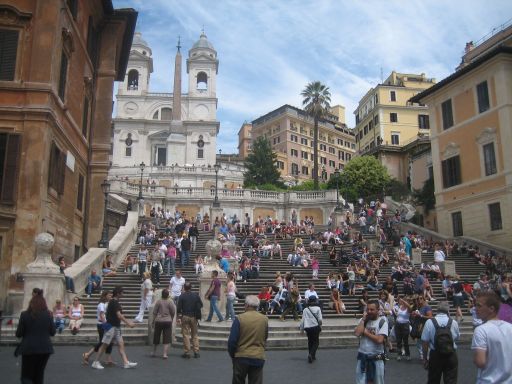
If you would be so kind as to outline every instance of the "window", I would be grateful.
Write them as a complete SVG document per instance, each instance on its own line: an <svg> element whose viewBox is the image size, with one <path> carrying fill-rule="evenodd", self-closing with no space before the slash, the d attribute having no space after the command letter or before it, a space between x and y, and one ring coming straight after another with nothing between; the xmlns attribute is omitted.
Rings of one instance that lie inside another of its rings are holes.
<svg viewBox="0 0 512 384"><path fill-rule="evenodd" d="M274 137L273 140L273 145L280 143L280 136L276 136L278 137Z"/></svg>
<svg viewBox="0 0 512 384"><path fill-rule="evenodd" d="M329 160L329 166L335 168L336 164L335 165L335 161L331 160Z"/></svg>
<svg viewBox="0 0 512 384"><path fill-rule="evenodd" d="M378 104L379 100L378 102L378 94L375 94L374 100L375 104Z"/></svg>
<svg viewBox="0 0 512 384"><path fill-rule="evenodd" d="M364 131L363 135L366 135L368 132L368 125L365 125L363 129L363 133Z"/></svg>
<svg viewBox="0 0 512 384"><path fill-rule="evenodd" d="M306 166L302 166L302 174L307 175L309 175L309 168Z"/></svg>
<svg viewBox="0 0 512 384"><path fill-rule="evenodd" d="M127 157L131 157L132 155L132 148L127 146L126 148L125 146L125 156Z"/></svg>
<svg viewBox="0 0 512 384"><path fill-rule="evenodd" d="M397 113L390 113L390 122L398 122L398 120Z"/></svg>
<svg viewBox="0 0 512 384"><path fill-rule="evenodd" d="M351 154L347 153L345 157L345 158L347 162L351 160Z"/></svg>
<svg viewBox="0 0 512 384"><path fill-rule="evenodd" d="M301 138L301 144L306 145L308 145L308 139L304 138Z"/></svg>
<svg viewBox="0 0 512 384"><path fill-rule="evenodd" d="M340 150L338 154L339 161L340 160L345 160L345 154L344 152Z"/></svg>
<svg viewBox="0 0 512 384"><path fill-rule="evenodd" d="M197 153L197 158L199 159L203 159L204 157L204 149L200 148L198 148Z"/></svg>
<svg viewBox="0 0 512 384"><path fill-rule="evenodd" d="M452 225L453 235L454 237L459 236L463 236L462 216L461 212L454 212L450 215L452 216Z"/></svg>
<svg viewBox="0 0 512 384"><path fill-rule="evenodd" d="M452 103L450 98L449 100L447 100L441 104L442 110L443 129L445 130L449 128L454 124L453 118Z"/></svg>
<svg viewBox="0 0 512 384"><path fill-rule="evenodd" d="M327 158L323 157L320 157L320 163L326 165L327 163Z"/></svg>
<svg viewBox="0 0 512 384"><path fill-rule="evenodd" d="M329 147L329 153L331 154L335 154L336 152L335 148L331 147Z"/></svg>
<svg viewBox="0 0 512 384"><path fill-rule="evenodd" d="M74 20L76 20L77 16L78 8L78 0L67 0L67 6L69 9Z"/></svg>
<svg viewBox="0 0 512 384"><path fill-rule="evenodd" d="M291 156L299 157L298 156L298 150L294 149L291 149Z"/></svg>
<svg viewBox="0 0 512 384"><path fill-rule="evenodd" d="M430 129L429 120L429 116L427 115L418 115L418 124L420 129Z"/></svg>
<svg viewBox="0 0 512 384"><path fill-rule="evenodd" d="M290 140L294 142L298 142L298 136L292 134L290 137Z"/></svg>
<svg viewBox="0 0 512 384"><path fill-rule="evenodd" d="M374 118L374 124L376 127L379 121L379 119L378 115L375 115Z"/></svg>
<svg viewBox="0 0 512 384"><path fill-rule="evenodd" d="M497 173L496 159L495 154L494 143L492 142L483 146L484 163L485 169L485 176L489 176Z"/></svg>
<svg viewBox="0 0 512 384"><path fill-rule="evenodd" d="M457 155L442 161L442 165L443 185L444 188L448 188L457 185L461 183L461 174L460 157Z"/></svg>
<svg viewBox="0 0 512 384"><path fill-rule="evenodd" d="M284 162L278 160L277 163L277 168L279 169L283 169L284 171Z"/></svg>
<svg viewBox="0 0 512 384"><path fill-rule="evenodd" d="M94 25L93 17L89 15L88 24L87 47L87 51L92 64L94 69L96 69L98 63L99 41L99 35ZM130 81L128 81L128 86L130 85ZM138 80L138 74L137 76L137 82Z"/></svg>
<svg viewBox="0 0 512 384"><path fill-rule="evenodd" d="M487 111L490 107L489 95L487 81L483 81L483 82L477 85L477 91L478 107L479 113L481 113Z"/></svg>
<svg viewBox="0 0 512 384"><path fill-rule="evenodd" d="M5 29L0 29L0 80L7 81L13 81L15 78L16 63L17 51L19 36L19 31L15 30Z"/></svg>
<svg viewBox="0 0 512 384"><path fill-rule="evenodd" d="M89 98L85 95L84 102L83 112L82 121L82 134L86 139L87 137L88 129L89 109Z"/></svg>
<svg viewBox="0 0 512 384"><path fill-rule="evenodd" d="M337 144L340 146L344 145L343 144L343 140L338 138L337 140Z"/></svg>
<svg viewBox="0 0 512 384"><path fill-rule="evenodd" d="M356 123L355 121L356 125L359 124L360 121L359 114L356 114L355 119L356 117Z"/></svg>
<svg viewBox="0 0 512 384"><path fill-rule="evenodd" d="M373 120L370 120L368 126L368 131L371 131L373 128Z"/></svg>
<svg viewBox="0 0 512 384"><path fill-rule="evenodd" d="M298 175L299 173L299 171L298 164L294 163L291 164L291 168L292 172L290 172L294 175Z"/></svg>
<svg viewBox="0 0 512 384"><path fill-rule="evenodd" d="M21 136L19 135L2 133L0 136L0 203L11 204L15 202L16 189L18 176L18 171L19 157L21 142Z"/></svg>
<svg viewBox="0 0 512 384"><path fill-rule="evenodd" d="M394 145L399 145L400 143L400 134L397 132L392 132L391 135L391 144Z"/></svg>
<svg viewBox="0 0 512 384"><path fill-rule="evenodd" d="M396 102L396 92L394 91L390 91L390 101L395 102Z"/></svg>
<svg viewBox="0 0 512 384"><path fill-rule="evenodd" d="M172 109L170 108L165 108L165 107L161 109L160 119L163 120L172 120Z"/></svg>
<svg viewBox="0 0 512 384"><path fill-rule="evenodd" d="M208 80L207 75L205 72L199 72L197 75L197 89L200 90L207 90L207 84Z"/></svg>
<svg viewBox="0 0 512 384"><path fill-rule="evenodd" d="M327 151L327 146L324 144L320 144L320 150L325 151Z"/></svg>
<svg viewBox="0 0 512 384"><path fill-rule="evenodd" d="M154 119L158 120L159 118L159 110L157 110L153 115L152 119Z"/></svg>
<svg viewBox="0 0 512 384"><path fill-rule="evenodd" d="M488 205L489 208L490 226L491 231L500 230L502 229L502 222L500 204L499 202L497 203L493 203Z"/></svg>
<svg viewBox="0 0 512 384"><path fill-rule="evenodd" d="M137 70L133 69L128 72L128 79L127 90L138 90L138 84L139 74Z"/></svg>
<svg viewBox="0 0 512 384"><path fill-rule="evenodd" d="M78 186L77 197L76 207L78 211L82 211L83 209L84 189L85 177L81 174L79 174L78 182Z"/></svg>
<svg viewBox="0 0 512 384"><path fill-rule="evenodd" d="M58 94L61 100L64 102L66 88L66 84L68 67L68 59L67 54L63 51L62 50L61 61L60 70L59 81Z"/></svg>
<svg viewBox="0 0 512 384"><path fill-rule="evenodd" d="M79 245L75 245L74 248L74 261L77 261L80 257L81 251L81 247Z"/></svg>
<svg viewBox="0 0 512 384"><path fill-rule="evenodd" d="M307 160L309 157L307 152L303 151L301 151L301 156L302 158Z"/></svg>
<svg viewBox="0 0 512 384"><path fill-rule="evenodd" d="M59 194L63 194L64 190L66 156L64 152L60 150L54 142L53 142L51 147L49 167L48 180L48 186L52 188Z"/></svg>

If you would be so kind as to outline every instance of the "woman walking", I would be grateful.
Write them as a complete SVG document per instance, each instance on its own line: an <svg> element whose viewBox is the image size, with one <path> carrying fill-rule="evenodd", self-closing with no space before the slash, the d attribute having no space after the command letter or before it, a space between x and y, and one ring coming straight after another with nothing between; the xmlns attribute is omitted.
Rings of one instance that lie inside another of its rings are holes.
<svg viewBox="0 0 512 384"><path fill-rule="evenodd" d="M154 332L152 357L156 356L157 347L162 337L163 349L162 359L168 359L168 351L170 346L172 334L172 323L176 312L176 308L173 300L169 299L169 289L163 289L162 292L161 299L156 302L153 311L153 324Z"/></svg>
<svg viewBox="0 0 512 384"><path fill-rule="evenodd" d="M99 302L97 306L97 330L99 338L99 342L92 348L89 351L82 354L83 364L88 366L90 357L93 353L97 353L102 344L102 341L105 330L106 318L106 312L108 303L112 297L112 292L106 291L102 291ZM106 349L107 359L106 364L112 366L114 365L111 355L113 344L109 344Z"/></svg>
<svg viewBox="0 0 512 384"><path fill-rule="evenodd" d="M50 337L55 335L56 330L52 315L48 309L42 290L39 290L30 300L28 309L21 313L15 336L22 339L15 352L16 356L22 354L21 383L44 384L44 371L49 358L54 351Z"/></svg>
<svg viewBox="0 0 512 384"><path fill-rule="evenodd" d="M402 353L402 344L404 348L405 356L406 360L411 360L409 347L410 321L410 315L412 310L412 306L403 298L399 298L399 307L396 314L395 332L397 344L397 354L398 352L397 360L400 361L404 355Z"/></svg>
<svg viewBox="0 0 512 384"><path fill-rule="evenodd" d="M311 363L316 360L316 352L318 348L319 344L319 335L321 331L322 319L322 313L318 305L318 301L316 296L311 296L308 301L308 306L304 309L302 319L300 324L300 328L301 332L306 332L308 340L308 362Z"/></svg>
<svg viewBox="0 0 512 384"><path fill-rule="evenodd" d="M153 285L151 279L151 273L147 271L143 273L144 280L141 286L141 302L139 312L134 321L138 323L143 323L144 312L148 310L152 302L153 296Z"/></svg>
<svg viewBox="0 0 512 384"><path fill-rule="evenodd" d="M234 309L234 303L236 299L236 286L234 280L234 276L232 273L228 273L227 279L226 292L226 313L225 317L226 321L229 320L234 321L236 316Z"/></svg>

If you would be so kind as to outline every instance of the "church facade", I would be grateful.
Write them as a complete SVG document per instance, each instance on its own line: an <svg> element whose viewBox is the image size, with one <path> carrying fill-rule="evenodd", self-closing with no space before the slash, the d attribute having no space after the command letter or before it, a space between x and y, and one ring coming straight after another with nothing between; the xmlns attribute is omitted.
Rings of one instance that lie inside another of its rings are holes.
<svg viewBox="0 0 512 384"><path fill-rule="evenodd" d="M207 178L197 177L197 171L188 176L184 169L212 168L216 161L216 141L220 126L217 116L217 107L216 86L219 62L216 51L204 33L188 52L186 63L186 69L188 84L188 93L182 93L182 59L180 42L178 43L175 64L173 93L158 93L149 91L150 77L153 70L152 52L147 42L143 40L141 34L137 32L134 37L124 82L119 84L116 115L113 121L114 126L111 176L132 178L134 182L140 173L140 164L144 163L146 176L161 185L174 185L198 187L208 187L211 183L211 176Z"/></svg>

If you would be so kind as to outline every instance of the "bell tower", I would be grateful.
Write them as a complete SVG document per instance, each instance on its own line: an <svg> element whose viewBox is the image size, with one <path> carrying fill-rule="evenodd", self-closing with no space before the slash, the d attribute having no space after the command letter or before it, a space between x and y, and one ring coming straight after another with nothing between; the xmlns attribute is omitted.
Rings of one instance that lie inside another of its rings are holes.
<svg viewBox="0 0 512 384"><path fill-rule="evenodd" d="M119 84L118 95L144 95L148 92L149 88L150 75L153 71L153 62L151 49L146 41L142 39L140 32L135 32L130 53L128 64L124 81Z"/></svg>
<svg viewBox="0 0 512 384"><path fill-rule="evenodd" d="M208 41L207 37L203 31L199 39L189 51L189 55L187 61L187 70L189 85L188 89L190 97L197 97L216 98L216 77L218 73L218 68L219 62L217 58L217 53L212 44Z"/></svg>

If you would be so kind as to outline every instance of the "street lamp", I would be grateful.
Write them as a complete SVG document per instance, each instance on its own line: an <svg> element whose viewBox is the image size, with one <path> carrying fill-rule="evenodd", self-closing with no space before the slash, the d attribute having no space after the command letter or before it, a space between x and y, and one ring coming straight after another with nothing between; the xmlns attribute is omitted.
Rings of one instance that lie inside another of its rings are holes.
<svg viewBox="0 0 512 384"><path fill-rule="evenodd" d="M218 173L220 169L220 166L216 160L216 163L214 164L215 176L215 195L213 205L213 207L220 207L220 204L218 200Z"/></svg>
<svg viewBox="0 0 512 384"><path fill-rule="evenodd" d="M145 163L143 162L139 165L141 172L139 187L139 193L138 200L143 200L142 191L142 186L143 172L145 168Z"/></svg>
<svg viewBox="0 0 512 384"><path fill-rule="evenodd" d="M103 180L105 181L101 184L101 188L104 195L104 204L105 202L104 210L104 214L103 227L101 240L98 242L100 248L108 248L109 242L108 235L107 212L108 196L110 189L110 182L109 184L107 180Z"/></svg>
<svg viewBox="0 0 512 384"><path fill-rule="evenodd" d="M339 202L339 181L340 173L338 169L336 168L334 172L334 175L336 179L336 204L335 211L337 212L341 211L341 208Z"/></svg>

